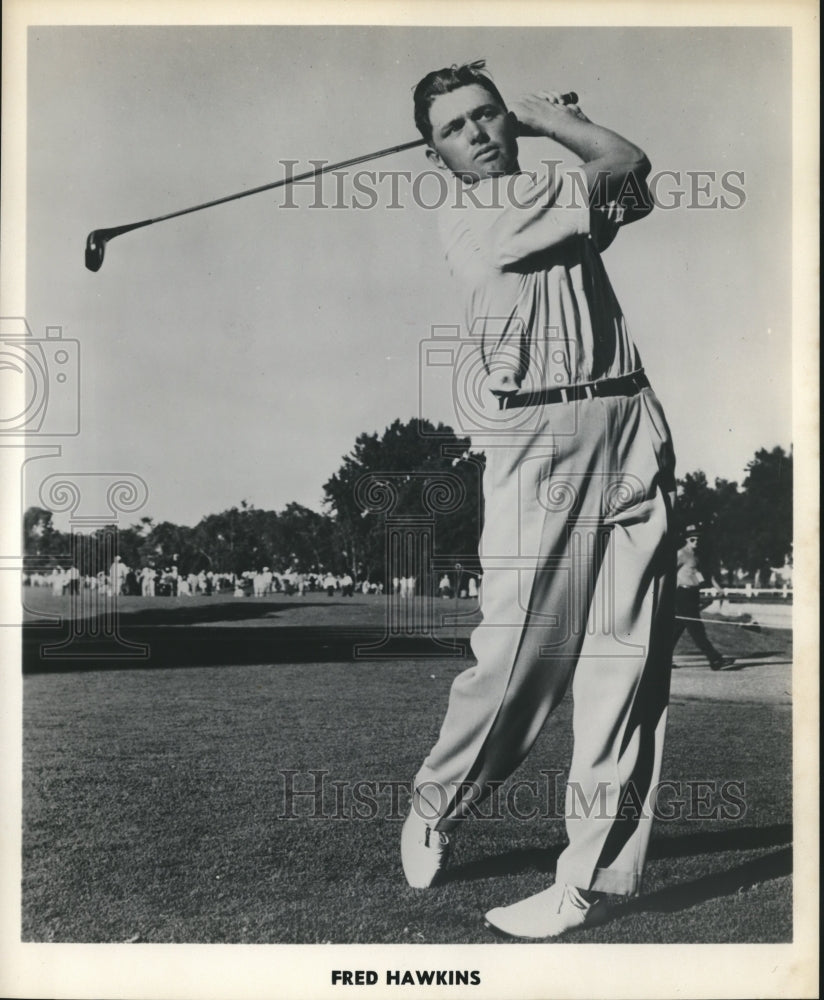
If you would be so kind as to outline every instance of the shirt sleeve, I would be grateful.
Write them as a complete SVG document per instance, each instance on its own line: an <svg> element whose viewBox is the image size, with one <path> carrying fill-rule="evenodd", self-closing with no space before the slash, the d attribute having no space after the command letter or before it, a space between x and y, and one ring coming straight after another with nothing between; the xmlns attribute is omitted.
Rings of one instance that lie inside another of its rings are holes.
<svg viewBox="0 0 824 1000"><path fill-rule="evenodd" d="M574 172L556 172L543 178L537 178L528 174L513 175L508 185L502 185L502 208L486 230L486 249L493 266L503 270L533 255L556 247L573 237L589 234L589 209L586 185L579 182Z"/></svg>
<svg viewBox="0 0 824 1000"><path fill-rule="evenodd" d="M599 252L610 245L623 221L623 208L614 201L602 206L591 206L585 174L574 166L539 177L526 173L491 179L463 192L441 217L441 232L451 269L457 276L476 280L489 272L516 269L523 260L554 248L575 237L590 237Z"/></svg>
<svg viewBox="0 0 824 1000"><path fill-rule="evenodd" d="M624 206L615 201L611 201L603 205L592 206L590 214L590 235L599 253L607 248L613 241L624 220Z"/></svg>
<svg viewBox="0 0 824 1000"><path fill-rule="evenodd" d="M583 176L572 171L556 171L541 178L525 173L490 179L458 193L458 198L441 217L441 232L451 270L459 277L476 278L490 271L503 271L516 267L519 262L535 254L556 247L574 237L589 234L590 216L586 186Z"/></svg>

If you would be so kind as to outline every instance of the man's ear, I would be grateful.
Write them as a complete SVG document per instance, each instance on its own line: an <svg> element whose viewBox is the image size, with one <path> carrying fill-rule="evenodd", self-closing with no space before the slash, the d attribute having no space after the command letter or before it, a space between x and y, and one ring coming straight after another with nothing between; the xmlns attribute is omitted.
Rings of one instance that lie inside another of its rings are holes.
<svg viewBox="0 0 824 1000"><path fill-rule="evenodd" d="M450 170L436 149L428 145L425 152L428 159L439 169L445 171Z"/></svg>

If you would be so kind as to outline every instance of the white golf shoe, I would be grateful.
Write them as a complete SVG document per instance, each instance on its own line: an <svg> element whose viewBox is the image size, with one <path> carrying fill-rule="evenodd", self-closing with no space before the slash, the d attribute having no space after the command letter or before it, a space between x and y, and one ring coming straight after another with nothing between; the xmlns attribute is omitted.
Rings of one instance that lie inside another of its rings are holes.
<svg viewBox="0 0 824 1000"><path fill-rule="evenodd" d="M413 806L404 824L401 836L401 857L404 874L409 885L414 888L426 888L432 885L439 874L445 869L450 851L450 840L446 834L432 828L423 817L419 816Z"/></svg>
<svg viewBox="0 0 824 1000"><path fill-rule="evenodd" d="M485 916L485 925L495 933L505 937L532 940L542 940L556 937L570 930L593 926L606 920L611 910L604 899L588 902L574 886L556 883L549 888L509 906L492 909Z"/></svg>

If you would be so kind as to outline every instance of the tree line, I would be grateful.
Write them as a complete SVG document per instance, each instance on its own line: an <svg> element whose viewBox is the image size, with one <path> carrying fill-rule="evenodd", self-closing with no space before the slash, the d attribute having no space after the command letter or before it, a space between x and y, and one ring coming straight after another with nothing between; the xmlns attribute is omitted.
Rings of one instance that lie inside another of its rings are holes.
<svg viewBox="0 0 824 1000"><path fill-rule="evenodd" d="M274 571L351 573L354 579L388 583L391 567L403 575L415 545L427 547L431 566L446 569L459 561L465 571L479 572L478 541L483 520L482 479L485 457L471 449L470 439L456 435L450 427L415 418L407 422L396 420L382 433L361 433L335 474L324 484L322 513L293 502L280 511L260 509L247 502L205 517L193 528L145 517L128 527L106 526L91 537L100 544L74 545L71 534L54 528L51 511L38 506L26 509L23 525L26 569L42 571L74 561L82 575L93 575L109 567L96 564L115 542L122 560L131 567L176 565L184 573L204 571L239 573L268 567ZM714 572L752 576L783 565L792 554L792 453L777 447L756 451L741 484L719 478L711 485L702 471L690 472L678 481L677 523L680 529L691 523L703 525L706 555Z"/></svg>

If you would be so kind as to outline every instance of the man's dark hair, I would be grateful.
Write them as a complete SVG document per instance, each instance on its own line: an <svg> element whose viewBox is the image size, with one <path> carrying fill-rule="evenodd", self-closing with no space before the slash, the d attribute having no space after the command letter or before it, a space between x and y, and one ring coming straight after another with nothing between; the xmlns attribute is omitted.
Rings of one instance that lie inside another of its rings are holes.
<svg viewBox="0 0 824 1000"><path fill-rule="evenodd" d="M445 68L428 73L416 86L414 92L414 110L415 124L425 140L431 143L432 129L429 117L429 110L436 97L470 85L477 84L481 86L505 109L507 105L485 68L485 60L481 59L472 62Z"/></svg>

